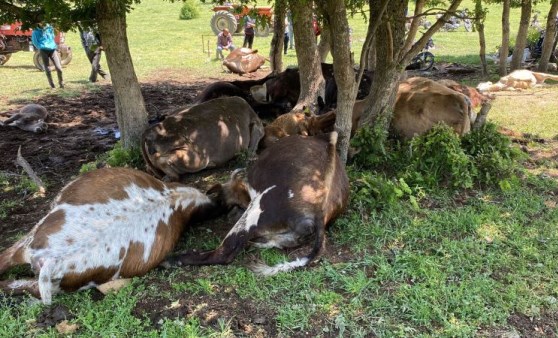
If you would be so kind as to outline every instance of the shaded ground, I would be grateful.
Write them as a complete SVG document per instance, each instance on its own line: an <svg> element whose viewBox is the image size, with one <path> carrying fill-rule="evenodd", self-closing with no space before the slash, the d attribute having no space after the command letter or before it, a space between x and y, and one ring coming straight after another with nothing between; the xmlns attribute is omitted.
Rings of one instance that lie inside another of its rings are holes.
<svg viewBox="0 0 558 338"><path fill-rule="evenodd" d="M0 152L3 156L0 166L0 174L11 179L27 175L14 164L18 147L22 146L22 154L41 178L47 182L47 197L36 197L21 190L0 191L0 201L19 200L23 202L9 208L7 217L0 219L0 248L6 248L18 235L27 231L44 215L56 193L78 173L80 167L111 148L116 141L114 133L117 127L111 86L100 86L100 91L70 98L52 96L45 97L36 102L48 108L50 113L48 120L49 128L45 134L33 134L13 128L0 127ZM196 315L205 325L217 327L217 318L231 318L230 326L235 334L265 337L278 335L274 313L269 309L239 298L233 290L215 290L219 297L204 295L195 295L176 299L172 302L163 296L148 296L139 301L134 311L135 316L148 318L153 327L159 327L161 319ZM150 116L161 115L192 102L199 91L217 78L203 80L177 76L174 72L162 70L150 82L142 84L142 91ZM558 140L534 140L527 135L506 131L531 157L530 164L534 170L544 163L558 161ZM534 320L518 315L509 318L508 323L524 336L544 336L556 334L556 314L551 313ZM189 183L203 189L208 188L216 179L222 182L236 163L231 163L227 168L209 171L189 177ZM326 256L330 262L350 261L352 254L344 248L327 246ZM314 336L321 333L327 319L315 318L309 331L298 335ZM161 290L161 294L171 287L168 282L154 276L149 278L149 284ZM213 229L213 234L223 238L228 222L222 220ZM558 176L551 168L545 174ZM453 77L463 81L464 75L460 74ZM244 255L243 260L249 260L251 255ZM266 72L260 72L257 77L265 76ZM229 79L239 79L235 77L224 74Z"/></svg>

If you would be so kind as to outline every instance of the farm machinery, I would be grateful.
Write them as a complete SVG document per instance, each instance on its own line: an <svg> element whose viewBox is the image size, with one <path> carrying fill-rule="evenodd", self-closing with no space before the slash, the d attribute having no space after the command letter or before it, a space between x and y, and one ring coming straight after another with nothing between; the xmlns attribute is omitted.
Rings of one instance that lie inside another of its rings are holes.
<svg viewBox="0 0 558 338"><path fill-rule="evenodd" d="M251 15L252 19L256 19L255 36L264 37L269 35L271 31L272 10L272 6L257 6L250 8L246 6L228 4L213 7L214 15L212 16L210 24L213 31L216 35L220 33L226 27L232 34L237 33L241 33L243 30L243 24L246 16Z"/></svg>
<svg viewBox="0 0 558 338"><path fill-rule="evenodd" d="M36 68L40 70L45 69L39 53L34 47L31 40L32 30L21 30L21 23L13 23L11 24L4 24L0 25L0 66L5 64L10 58L12 54L21 51L29 51L34 52L33 58L33 62ZM65 33L61 32L56 32L55 40L58 45L58 51L60 55L61 63L63 65L69 64L72 58L72 51L70 47L65 44Z"/></svg>

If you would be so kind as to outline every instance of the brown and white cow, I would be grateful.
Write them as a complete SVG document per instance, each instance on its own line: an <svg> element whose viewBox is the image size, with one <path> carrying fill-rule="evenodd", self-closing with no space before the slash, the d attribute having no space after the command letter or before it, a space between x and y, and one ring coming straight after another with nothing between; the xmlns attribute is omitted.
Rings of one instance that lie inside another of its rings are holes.
<svg viewBox="0 0 558 338"><path fill-rule="evenodd" d="M47 130L48 126L45 121L48 114L47 110L44 106L37 104L28 104L20 109L17 113L13 115L5 121L0 121L0 125L11 126L19 128L26 131L36 132L43 132Z"/></svg>
<svg viewBox="0 0 558 338"><path fill-rule="evenodd" d="M398 89L391 126L394 133L404 139L409 139L417 135L421 135L428 131L437 123L444 123L454 129L457 134L462 135L468 133L471 129L471 125L474 120L475 116L471 106L471 101L464 95L434 81L426 78L418 77L413 77L401 82Z"/></svg>
<svg viewBox="0 0 558 338"><path fill-rule="evenodd" d="M240 151L247 150L253 154L264 134L263 124L252 108L240 97L220 97L178 112L146 130L142 138L142 151L148 170L158 177L173 180L177 180L181 174L197 172L204 169L221 166L236 156Z"/></svg>
<svg viewBox="0 0 558 338"><path fill-rule="evenodd" d="M103 168L84 174L64 187L54 201L48 214L38 222L30 232L11 247L0 254L0 274L12 266L30 264L38 279L0 281L0 290L9 293L20 294L26 291L42 299L43 303L50 304L53 296L60 291L73 291L92 287L112 280L143 275L158 265L175 246L186 224L195 220L204 219L221 205L196 189L173 183L164 183L141 171L123 168Z"/></svg>
<svg viewBox="0 0 558 338"><path fill-rule="evenodd" d="M493 98L493 97L480 93L476 88L464 85L450 79L441 79L436 81L437 82L453 90L463 94L470 99L472 108L478 110L481 106L486 104L490 102Z"/></svg>
<svg viewBox="0 0 558 338"><path fill-rule="evenodd" d="M246 182L234 174L229 182L216 188L221 190L228 205L237 204L246 209L243 215L230 231L218 248L212 251L198 253L192 252L171 257L163 265L167 267L174 265L188 265L229 264L241 250L249 244L265 248L293 248L313 241L313 247L310 253L304 257L272 267L261 265L254 266L255 271L265 276L307 265L320 255L325 244L325 234L326 226L343 212L348 202L349 192L349 182L343 165L340 161L336 152L337 132L310 137L296 135L282 138L261 153L258 159L248 171Z"/></svg>

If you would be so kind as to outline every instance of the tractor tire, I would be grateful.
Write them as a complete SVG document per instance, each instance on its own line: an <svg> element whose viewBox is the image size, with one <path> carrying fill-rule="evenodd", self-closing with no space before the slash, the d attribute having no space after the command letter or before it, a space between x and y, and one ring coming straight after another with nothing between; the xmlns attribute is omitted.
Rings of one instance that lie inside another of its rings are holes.
<svg viewBox="0 0 558 338"><path fill-rule="evenodd" d="M213 16L210 23L213 31L217 36L224 28L227 28L231 34L235 33L237 29L238 25L237 21L235 17L232 13L225 11L217 11Z"/></svg>
<svg viewBox="0 0 558 338"><path fill-rule="evenodd" d="M256 24L255 31L255 36L262 37L266 37L270 35L271 29L270 24L267 24L265 27L257 25Z"/></svg>
<svg viewBox="0 0 558 338"><path fill-rule="evenodd" d="M60 48L59 50L59 54L62 67L63 66L65 66L71 62L73 54L71 48L67 47L68 48ZM33 57L33 62L36 68L41 71L44 71L44 67L42 59L38 50L36 50ZM55 69L54 65L50 65L49 68L51 71Z"/></svg>
<svg viewBox="0 0 558 338"><path fill-rule="evenodd" d="M10 53L6 53L8 54L0 54L0 66L5 64L10 58L12 54Z"/></svg>

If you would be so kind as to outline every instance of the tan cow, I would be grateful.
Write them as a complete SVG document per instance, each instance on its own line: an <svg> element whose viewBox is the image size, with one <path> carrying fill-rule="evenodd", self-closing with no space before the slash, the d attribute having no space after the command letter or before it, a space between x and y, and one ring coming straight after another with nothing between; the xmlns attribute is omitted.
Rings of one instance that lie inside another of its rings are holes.
<svg viewBox="0 0 558 338"><path fill-rule="evenodd" d="M531 71L524 69L516 70L506 76L502 77L495 85L491 82L486 82L480 83L477 87L478 90L482 92L491 92L507 90L521 90L541 86L547 78L558 82L558 75L555 75Z"/></svg>
<svg viewBox="0 0 558 338"><path fill-rule="evenodd" d="M462 135L468 133L471 129L471 125L474 119L474 113L471 106L471 101L464 95L448 88L430 79L419 77L413 77L400 83L396 99L391 127L395 134L404 139L409 139L417 135L421 135L428 131L436 124L442 122L454 129L457 134Z"/></svg>
<svg viewBox="0 0 558 338"><path fill-rule="evenodd" d="M147 129L144 133L142 139L142 151L148 170L157 177L169 180L178 180L179 176L183 174L197 172L204 169L221 166L236 156L240 151L247 150L253 155L264 133L263 124L254 111L243 98L235 97L220 97L177 112L163 121Z"/></svg>

